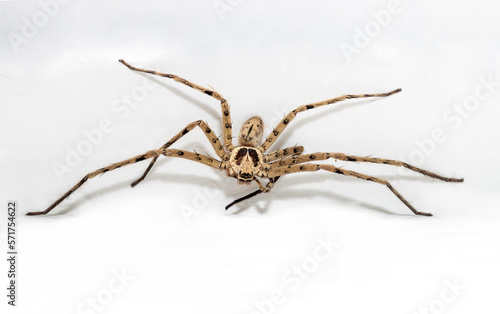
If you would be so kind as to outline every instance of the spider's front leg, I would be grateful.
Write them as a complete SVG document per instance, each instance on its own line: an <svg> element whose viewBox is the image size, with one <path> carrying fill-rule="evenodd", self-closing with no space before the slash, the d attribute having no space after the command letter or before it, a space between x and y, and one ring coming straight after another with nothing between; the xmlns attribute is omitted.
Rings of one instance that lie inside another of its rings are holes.
<svg viewBox="0 0 500 314"><path fill-rule="evenodd" d="M125 61L121 59L119 61L130 69L136 71L150 74L172 79L175 81L183 84L201 92L216 99L221 102L222 119L223 129L224 145L227 150L230 151L235 147L232 143L232 125L229 106L227 100L215 90L206 88L191 82L183 78L173 74L162 73L156 71L139 68L132 66Z"/></svg>
<svg viewBox="0 0 500 314"><path fill-rule="evenodd" d="M386 97L392 95L401 91L401 89L397 89L387 93L371 94L365 94L353 95L349 94L341 96L331 99L323 101L301 106L292 111L283 118L282 120L273 130L268 136L263 144L259 148L260 152L265 152L277 139L282 133L291 121L295 118L298 113L308 110L343 101L348 99L361 98L382 97Z"/></svg>
<svg viewBox="0 0 500 314"><path fill-rule="evenodd" d="M158 72L153 70L149 70L136 67L129 64L121 58L119 61L130 69L136 71L150 74L172 79L177 82L181 83L216 99L221 102L224 147L229 151L235 148L232 142L232 125L229 106L227 100L215 90L208 89L196 84L176 75ZM225 160L225 152L219 140L210 129L205 125L200 125L209 139L217 154L221 159ZM148 167L140 178L131 184L132 188L142 181L147 175L159 157L157 155L150 163ZM171 140L160 148L167 148L172 144Z"/></svg>

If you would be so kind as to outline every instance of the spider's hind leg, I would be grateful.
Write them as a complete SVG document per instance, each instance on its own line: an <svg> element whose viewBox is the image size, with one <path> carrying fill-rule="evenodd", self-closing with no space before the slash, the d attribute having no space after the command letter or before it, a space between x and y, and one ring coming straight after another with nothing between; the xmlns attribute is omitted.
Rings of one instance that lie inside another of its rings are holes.
<svg viewBox="0 0 500 314"><path fill-rule="evenodd" d="M97 176L97 175L105 173L119 168L123 166L128 165L147 159L157 156L163 153L163 150L153 150L147 152L144 154L110 165L111 166L101 168L95 171L91 172L86 175L74 186L45 210L36 212L28 212L27 215L29 216L40 215L44 215L48 213L59 204L71 195L75 191L83 185L87 180Z"/></svg>
<svg viewBox="0 0 500 314"><path fill-rule="evenodd" d="M370 181L384 185L391 190L391 192L397 196L413 213L417 215L432 216L432 213L421 212L415 209L397 190L393 188L391 184L386 180L356 172L338 168L332 165L324 164L303 164L299 165L290 165L281 167L277 167L273 169L269 170L268 175L270 178L284 175L292 173L303 172L309 172L314 171L325 170L333 173L340 174L346 176L350 176L365 180Z"/></svg>

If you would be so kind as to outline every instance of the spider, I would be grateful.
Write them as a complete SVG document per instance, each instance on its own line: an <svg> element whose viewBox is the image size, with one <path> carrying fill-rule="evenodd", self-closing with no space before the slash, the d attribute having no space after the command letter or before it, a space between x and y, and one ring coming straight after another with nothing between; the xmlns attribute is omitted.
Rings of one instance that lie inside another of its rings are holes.
<svg viewBox="0 0 500 314"><path fill-rule="evenodd" d="M238 136L239 146L233 145L232 124L228 103L214 88L208 89L173 74L167 74L135 67L121 59L118 61L132 70L169 78L201 92L221 102L223 133L223 144L205 121L200 120L190 123L160 148L88 173L73 187L58 199L44 211L28 212L27 215L43 215L48 213L80 187L88 180L106 172L128 165L148 159L152 159L142 176L131 184L132 188L144 179L160 156L183 158L203 164L219 170L226 171L227 176L235 178L240 185L249 185L255 181L259 189L227 205L226 210L233 205L261 193L268 193L280 177L287 174L324 170L338 175L349 176L377 183L385 186L393 193L416 215L432 216L432 214L416 210L387 180L364 174L336 167L329 164L319 164L315 162L332 158L338 160L350 162L364 162L404 167L427 176L448 182L463 182L462 178L452 178L444 177L401 161L380 158L353 156L342 153L322 152L303 154L304 146L295 146L266 153L273 144L297 115L302 112L346 100L357 98L385 97L398 93L402 89L397 89L387 93L353 95L349 94L323 101L300 106L286 115L260 145L264 129L263 120L257 116L251 117L243 125ZM199 153L170 148L177 141L196 127L202 130L214 149L220 160ZM266 185L262 184L258 178L268 179Z"/></svg>

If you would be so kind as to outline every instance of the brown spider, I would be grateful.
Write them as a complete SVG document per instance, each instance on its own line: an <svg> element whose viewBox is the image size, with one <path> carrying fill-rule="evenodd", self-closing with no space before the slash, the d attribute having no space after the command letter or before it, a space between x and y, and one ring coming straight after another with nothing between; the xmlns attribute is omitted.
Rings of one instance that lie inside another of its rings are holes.
<svg viewBox="0 0 500 314"><path fill-rule="evenodd" d="M432 214L418 211L386 180L356 172L343 169L327 164L309 163L332 158L343 161L376 163L404 167L430 177L449 182L463 182L463 179L447 178L400 161L378 158L353 156L340 153L321 152L309 154L303 154L304 149L301 145L278 150L271 153L265 153L277 139L298 113L308 110L353 98L386 97L401 91L397 89L387 93L375 94L345 95L324 101L301 106L287 114L272 131L261 145L257 146L263 135L263 120L257 116L251 118L244 123L238 136L239 146L232 145L232 125L228 103L217 91L205 88L172 74L166 74L134 67L123 60L118 60L132 70L169 78L202 92L216 99L221 102L223 130L223 144L205 122L201 120L195 121L189 124L159 149L149 151L144 154L119 162L87 174L74 186L44 211L30 212L26 215L43 215L49 212L81 186L89 179L112 170L141 161L152 158L152 160L142 176L131 184L132 188L144 179L160 155L183 158L198 162L220 170L225 170L228 176L236 178L238 184L250 185L253 180L257 183L259 190L234 201L226 207L226 211L232 205L261 193L270 191L280 176L293 173L323 170L346 176L350 176L378 183L387 186L414 214L432 216ZM209 156L187 151L168 148L195 127L199 127L208 139L221 160L215 159ZM256 177L269 179L268 183L264 186Z"/></svg>

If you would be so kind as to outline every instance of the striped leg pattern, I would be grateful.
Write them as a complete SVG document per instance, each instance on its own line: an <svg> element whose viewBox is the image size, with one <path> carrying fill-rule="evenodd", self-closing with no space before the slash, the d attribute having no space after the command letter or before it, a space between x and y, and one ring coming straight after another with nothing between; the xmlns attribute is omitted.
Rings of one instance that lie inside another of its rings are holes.
<svg viewBox="0 0 500 314"><path fill-rule="evenodd" d="M265 152L277 139L282 133L291 121L295 118L298 113L308 110L316 108L335 103L349 99L359 98L380 97L386 97L392 95L401 91L401 89L397 89L387 93L375 94L345 95L331 99L319 102L301 106L292 111L284 117L268 136L263 144L259 148L261 152Z"/></svg>
<svg viewBox="0 0 500 314"><path fill-rule="evenodd" d="M447 182L463 182L464 178L455 178L445 177L437 174L411 165L405 162L394 160L369 157L363 157L348 155L341 153L337 153L319 152L321 153L303 154L305 155L292 156L284 158L272 164L272 167L278 167L299 164L307 162L325 160L331 158L344 161L355 162L365 162L389 165L400 167L404 167L411 170L422 174L426 176Z"/></svg>
<svg viewBox="0 0 500 314"><path fill-rule="evenodd" d="M302 172L307 172L323 170L342 175L346 176L350 176L365 180L375 182L384 185L390 189L412 212L417 215L432 216L432 214L418 211L386 180L371 176L352 171L341 169L336 167L332 165L318 164L303 164L301 165L291 165L280 167L275 168L270 170L268 174L269 178L277 177L288 174Z"/></svg>
<svg viewBox="0 0 500 314"><path fill-rule="evenodd" d="M267 154L264 155L264 159L266 163L271 163L281 159L285 157L292 156L294 156L302 154L304 150L304 146L293 146L286 148L277 150L277 151Z"/></svg>
<svg viewBox="0 0 500 314"><path fill-rule="evenodd" d="M119 61L130 69L136 71L142 72L155 75L172 79L175 81L183 84L201 92L218 100L221 102L222 117L223 129L224 145L227 150L230 151L235 147L232 143L232 125L229 106L226 99L225 99L216 91L212 89L208 89L196 84L189 81L176 75L172 74L168 74L150 70L143 69L132 66L123 60L121 58Z"/></svg>
<svg viewBox="0 0 500 314"><path fill-rule="evenodd" d="M175 136L165 145L161 149L148 151L144 154L101 168L86 175L73 187L51 205L45 211L32 212L28 212L27 215L43 215L48 213L55 207L79 188L88 180L96 176L118 168L148 159L154 158L154 161L162 154L168 157L179 157L199 162L217 169L221 169L222 162L214 159L214 158L196 153L173 149L167 149L167 147L176 142L180 138L197 126L203 127L202 128L209 139L214 138L218 141L206 124L203 121L199 120L190 124ZM143 179L152 166L153 162L148 169L138 182Z"/></svg>
<svg viewBox="0 0 500 314"><path fill-rule="evenodd" d="M192 122L176 135L161 147L160 149L165 149L169 147L182 137L193 129L198 126L204 133L219 157L224 160L226 154L223 148L221 143L215 134L205 122L201 120L197 120L199 121ZM141 177L132 183L130 187L135 187L139 183L145 178L157 160L159 156L155 156Z"/></svg>

